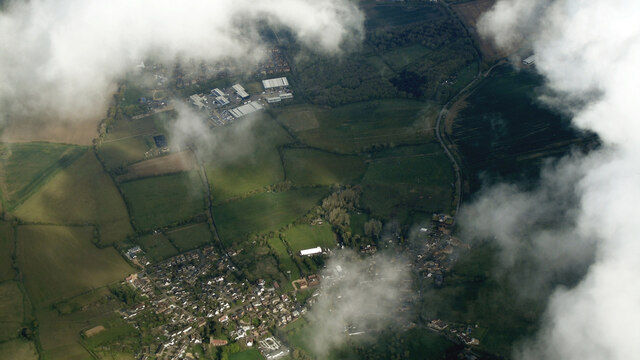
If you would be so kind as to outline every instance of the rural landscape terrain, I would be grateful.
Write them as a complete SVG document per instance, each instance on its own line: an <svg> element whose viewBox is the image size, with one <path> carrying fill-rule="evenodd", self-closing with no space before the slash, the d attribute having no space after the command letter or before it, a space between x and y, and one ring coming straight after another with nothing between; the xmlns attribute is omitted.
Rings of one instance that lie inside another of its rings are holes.
<svg viewBox="0 0 640 360"><path fill-rule="evenodd" d="M513 274L493 275L499 252L491 242L466 240L456 221L461 204L474 199L484 186L506 180L527 188L536 185L546 163L572 152L587 152L599 146L597 135L574 129L566 116L536 101L543 81L532 66L512 59L478 35L477 18L494 4L493 0L393 1L362 0L357 4L365 16L363 41L342 56L318 54L299 44L287 30L267 25L260 33L267 49L259 65L249 72L230 62L222 65L184 61L170 67L150 57L120 80L99 123L73 131L65 127L28 131L30 125L0 128L4 142L0 143L0 359L98 359L499 359L509 357L514 344L538 331L546 303L538 297L517 298ZM331 259L346 251L359 259L373 259L373 264L358 277L366 284L383 275L374 270L383 255L408 270L406 296L394 306L381 329L351 321L340 329L340 344L324 346L314 324L314 309L324 302L325 284L339 283L348 270ZM197 119L199 138L187 138L177 130L186 113ZM573 279L555 279L558 284L572 283ZM516 54L524 59L529 49ZM525 263L516 271L527 272Z"/></svg>

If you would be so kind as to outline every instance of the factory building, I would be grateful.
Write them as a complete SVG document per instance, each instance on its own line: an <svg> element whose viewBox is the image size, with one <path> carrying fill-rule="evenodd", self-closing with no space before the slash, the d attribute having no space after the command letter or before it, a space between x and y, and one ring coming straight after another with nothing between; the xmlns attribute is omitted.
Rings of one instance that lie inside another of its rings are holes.
<svg viewBox="0 0 640 360"><path fill-rule="evenodd" d="M279 96L281 99L291 99L293 98L293 94L291 93L283 93L279 94Z"/></svg>
<svg viewBox="0 0 640 360"><path fill-rule="evenodd" d="M282 100L280 96L275 96L277 97L273 97L267 98L267 102L270 104L280 102Z"/></svg>
<svg viewBox="0 0 640 360"><path fill-rule="evenodd" d="M288 81L286 77L281 77L279 78L267 79L262 81L264 89L266 90L274 88L284 87L289 86L289 85Z"/></svg>
<svg viewBox="0 0 640 360"><path fill-rule="evenodd" d="M218 88L216 88L211 91L214 95L219 96L225 96L224 92L223 92Z"/></svg>
<svg viewBox="0 0 640 360"><path fill-rule="evenodd" d="M217 102L222 106L228 105L230 103L228 99L224 96L218 96L214 99L216 99L216 103Z"/></svg>
<svg viewBox="0 0 640 360"><path fill-rule="evenodd" d="M241 98L244 99L249 97L249 95L245 90L240 84L236 84L232 86L232 87Z"/></svg>
<svg viewBox="0 0 640 360"><path fill-rule="evenodd" d="M263 109L263 106L258 102L251 102L249 103L230 110L230 112L235 118L239 118L241 117Z"/></svg>
<svg viewBox="0 0 640 360"><path fill-rule="evenodd" d="M190 96L192 103L200 109L205 106L203 102L204 99L199 96L200 95L195 94Z"/></svg>

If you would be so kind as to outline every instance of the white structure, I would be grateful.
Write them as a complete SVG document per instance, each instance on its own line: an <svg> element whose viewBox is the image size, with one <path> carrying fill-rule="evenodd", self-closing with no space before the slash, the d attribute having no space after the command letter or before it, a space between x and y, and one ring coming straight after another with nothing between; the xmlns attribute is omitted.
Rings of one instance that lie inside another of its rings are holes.
<svg viewBox="0 0 640 360"><path fill-rule="evenodd" d="M271 104L272 103L276 103L281 101L282 100L280 96L275 96L277 97L273 97L267 98L267 102Z"/></svg>
<svg viewBox="0 0 640 360"><path fill-rule="evenodd" d="M535 55L532 55L522 60L522 63L525 65L530 65L534 63L535 63L536 57L535 59Z"/></svg>
<svg viewBox="0 0 640 360"><path fill-rule="evenodd" d="M263 86L265 90L273 88L283 87L290 86L286 77L281 77L279 78L267 79L262 81L263 85Z"/></svg>
<svg viewBox="0 0 640 360"><path fill-rule="evenodd" d="M197 106L200 109L205 106L204 105L203 100L199 95L195 94L193 95L191 95L190 98L192 100L193 104Z"/></svg>
<svg viewBox="0 0 640 360"><path fill-rule="evenodd" d="M300 251L300 255L303 256L307 256L314 255L322 253L322 251L321 247L315 247L317 248L313 248L302 250Z"/></svg>
<svg viewBox="0 0 640 360"><path fill-rule="evenodd" d="M230 112L235 118L239 118L260 110L264 108L259 102L251 102L249 103L230 110Z"/></svg>
<svg viewBox="0 0 640 360"><path fill-rule="evenodd" d="M224 106L230 103L228 99L224 96L218 96L217 95L216 100L221 106Z"/></svg>
<svg viewBox="0 0 640 360"><path fill-rule="evenodd" d="M217 96L223 96L225 95L224 92L223 92L218 88L216 88L212 90L212 93L216 95Z"/></svg>
<svg viewBox="0 0 640 360"><path fill-rule="evenodd" d="M279 96L281 99L289 99L293 98L293 94L291 93L280 93Z"/></svg>
<svg viewBox="0 0 640 360"><path fill-rule="evenodd" d="M241 98L244 99L249 97L249 95L245 90L240 84L236 84L232 86L232 87Z"/></svg>

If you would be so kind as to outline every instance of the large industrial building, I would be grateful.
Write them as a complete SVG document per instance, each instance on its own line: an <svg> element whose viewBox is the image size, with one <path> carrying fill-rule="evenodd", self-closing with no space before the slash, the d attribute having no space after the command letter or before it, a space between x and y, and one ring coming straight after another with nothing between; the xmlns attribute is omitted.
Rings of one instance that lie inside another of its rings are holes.
<svg viewBox="0 0 640 360"><path fill-rule="evenodd" d="M274 88L284 87L289 86L289 85L288 81L286 77L281 77L279 78L267 79L262 81L264 89L266 90Z"/></svg>
<svg viewBox="0 0 640 360"><path fill-rule="evenodd" d="M241 98L244 99L249 97L249 95L245 90L240 84L236 84L232 86L232 87Z"/></svg>
<svg viewBox="0 0 640 360"><path fill-rule="evenodd" d="M249 103L230 110L230 112L235 118L239 118L260 110L264 108L259 102L251 102Z"/></svg>

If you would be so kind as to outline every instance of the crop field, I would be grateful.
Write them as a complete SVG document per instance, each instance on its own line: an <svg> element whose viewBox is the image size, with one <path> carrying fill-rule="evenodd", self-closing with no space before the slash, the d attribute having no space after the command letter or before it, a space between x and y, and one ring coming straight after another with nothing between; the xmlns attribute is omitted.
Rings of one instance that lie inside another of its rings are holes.
<svg viewBox="0 0 640 360"><path fill-rule="evenodd" d="M14 248L14 238L13 229L10 223L2 221L0 221L0 281L12 279L15 275L14 270L12 264L13 261L12 256Z"/></svg>
<svg viewBox="0 0 640 360"><path fill-rule="evenodd" d="M412 212L416 211L424 213L441 212L447 212L452 204L454 175L450 162L438 144L432 143L427 145L401 147L381 151L375 155L370 164L363 180L363 191L361 202L363 206L370 209L373 216L388 219L396 218L402 222Z"/></svg>
<svg viewBox="0 0 640 360"><path fill-rule="evenodd" d="M18 143L16 144L0 144L0 192L3 197L5 210L10 211L33 193L52 176L72 163L86 151L86 147L61 144L39 143Z"/></svg>
<svg viewBox="0 0 640 360"><path fill-rule="evenodd" d="M364 157L347 155L339 155L311 149L285 149L284 154L285 171L288 180L299 186L320 185L347 184L353 184L360 180L366 169Z"/></svg>
<svg viewBox="0 0 640 360"><path fill-rule="evenodd" d="M294 254L302 250L320 246L323 248L334 248L336 245L336 241L335 234L333 233L329 224L316 225L312 226L313 225L302 224L304 225L296 225L285 231L284 235L286 240Z"/></svg>
<svg viewBox="0 0 640 360"><path fill-rule="evenodd" d="M135 163L127 167L127 173L119 176L115 179L119 182L141 178L162 175L182 172L194 170L196 163L193 154L189 151L184 151L175 153L146 160Z"/></svg>
<svg viewBox="0 0 640 360"><path fill-rule="evenodd" d="M572 148L588 147L596 142L594 134L582 133L571 126L570 120L536 102L537 89L543 82L539 76L529 71L514 71L508 65L494 69L491 75L480 84L477 90L466 99L467 107L461 110L454 122L452 138L465 162L465 167L470 173L470 188L472 192L479 189L481 183L480 176L482 172L484 182L510 181L528 184L538 177L539 170L546 159L562 156L570 152Z"/></svg>
<svg viewBox="0 0 640 360"><path fill-rule="evenodd" d="M427 142L433 138L433 123L435 119L435 106L413 100L395 99L384 100L355 103L331 109L309 106L308 110L314 112L320 126L315 129L301 131L297 133L301 140L311 146L339 153L357 153L375 146L383 146ZM286 109L282 111L286 114Z"/></svg>
<svg viewBox="0 0 640 360"><path fill-rule="evenodd" d="M269 247L275 252L278 257L278 262L279 260L281 270L286 273L290 273L291 277L291 281L300 278L299 270L295 263L289 255L286 247L284 243L278 238L269 238L268 243Z"/></svg>
<svg viewBox="0 0 640 360"><path fill-rule="evenodd" d="M440 7L430 4L425 4L406 6L403 4L381 4L378 2L368 2L361 5L366 14L366 18L365 25L367 29L383 28L397 26L407 25L413 23L426 21L445 16Z"/></svg>
<svg viewBox="0 0 640 360"><path fill-rule="evenodd" d="M39 358L36 348L34 343L26 340L19 339L6 342L0 342L0 354L3 354L3 358L14 360L38 360Z"/></svg>
<svg viewBox="0 0 640 360"><path fill-rule="evenodd" d="M106 141L101 144L97 149L99 155L108 169L114 169L123 166L127 166L135 162L140 161L145 159L145 153L153 147L153 140L151 136L138 136L134 137L128 137L120 140Z"/></svg>
<svg viewBox="0 0 640 360"><path fill-rule="evenodd" d="M203 213L205 206L205 193L200 178L196 172L160 176L125 182L120 185L130 212L133 221L138 230L148 230L170 225L187 220L198 214Z"/></svg>
<svg viewBox="0 0 640 360"><path fill-rule="evenodd" d="M151 261L155 261L154 262L163 260L172 256L178 255L179 251L176 248L167 237L162 234L157 234L153 235L146 235L141 237L137 239L137 243L141 246Z"/></svg>
<svg viewBox="0 0 640 360"><path fill-rule="evenodd" d="M188 225L170 230L164 233L180 252L188 251L212 243L212 234L207 223L202 223L200 224Z"/></svg>
<svg viewBox="0 0 640 360"><path fill-rule="evenodd" d="M7 281L0 284L0 342L17 337L21 328L23 320L23 297L17 283L13 281Z"/></svg>
<svg viewBox="0 0 640 360"><path fill-rule="evenodd" d="M325 188L301 188L277 193L271 192L263 193L247 198L227 203L214 207L214 216L221 238L225 244L231 245L240 240L249 233L262 233L278 229L300 217L313 207L318 204L321 198L328 194L329 190Z"/></svg>
<svg viewBox="0 0 640 360"><path fill-rule="evenodd" d="M67 297L100 287L121 279L127 275L133 270L113 248L99 249L92 244L93 227L67 227L59 226L27 225L19 227L17 231L18 241L17 257L19 265L24 277L24 283L32 301L37 305L44 305L53 303Z"/></svg>
<svg viewBox="0 0 640 360"><path fill-rule="evenodd" d="M108 244L122 240L133 231L130 225L126 206L112 180L103 170L93 152L89 151L73 164L58 173L36 193L15 210L14 214L19 218L25 221L55 224L100 224L100 243Z"/></svg>
<svg viewBox="0 0 640 360"><path fill-rule="evenodd" d="M251 123L239 122L227 127L215 129L216 137L219 141L218 148L211 156L205 167L212 192L214 203L218 204L234 197L238 197L284 180L284 173L277 147L291 141L290 136L271 118L267 116L257 118ZM249 129L241 128L241 126L249 127Z"/></svg>

